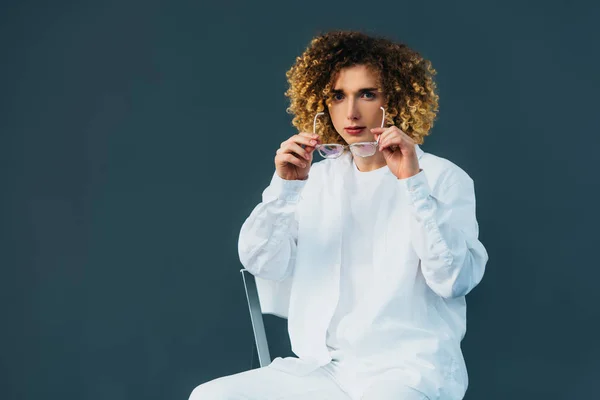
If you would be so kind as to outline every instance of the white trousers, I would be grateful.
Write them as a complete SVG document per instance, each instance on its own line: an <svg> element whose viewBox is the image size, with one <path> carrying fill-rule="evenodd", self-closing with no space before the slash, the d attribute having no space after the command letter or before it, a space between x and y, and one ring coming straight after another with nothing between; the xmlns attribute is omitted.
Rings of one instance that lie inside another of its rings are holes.
<svg viewBox="0 0 600 400"><path fill-rule="evenodd" d="M340 384L340 380L336 378L335 373L328 365L311 371L291 371L274 362L268 366L218 378L197 386L190 395L189 400L336 400L430 400L423 393L399 383L395 380L390 378L386 379L385 375L376 378L371 381L361 395L356 395L347 384Z"/></svg>

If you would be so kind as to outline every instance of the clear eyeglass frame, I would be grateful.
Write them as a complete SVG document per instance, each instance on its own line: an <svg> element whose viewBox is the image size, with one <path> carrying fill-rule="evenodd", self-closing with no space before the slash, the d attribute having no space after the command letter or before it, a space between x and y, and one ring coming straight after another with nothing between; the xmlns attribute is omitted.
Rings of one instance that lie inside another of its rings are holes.
<svg viewBox="0 0 600 400"><path fill-rule="evenodd" d="M368 157L374 155L377 151L379 136L376 141L368 142L360 142L347 145L343 145L335 143L333 144L319 144L315 146L316 149L323 158L331 159L340 157L346 149L349 149L353 155L361 157ZM315 115L313 125L313 133L316 133L316 123L319 116L324 114L324 112L320 112ZM385 119L385 111L384 107L380 107L383 113L381 125L381 129L384 127Z"/></svg>

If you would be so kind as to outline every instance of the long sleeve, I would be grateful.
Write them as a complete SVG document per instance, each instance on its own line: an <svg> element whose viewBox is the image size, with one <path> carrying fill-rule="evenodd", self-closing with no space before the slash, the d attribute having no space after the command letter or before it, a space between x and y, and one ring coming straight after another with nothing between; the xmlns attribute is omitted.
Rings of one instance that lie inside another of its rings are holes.
<svg viewBox="0 0 600 400"><path fill-rule="evenodd" d="M280 281L286 278L292 272L295 261L298 236L298 222L296 218L296 209L300 198L300 194L307 181L284 180L275 173L269 186L263 191L262 200L253 210L242 226L239 237L238 246L238 251L241 263L249 272L258 277L271 280Z"/></svg>
<svg viewBox="0 0 600 400"><path fill-rule="evenodd" d="M414 248L421 261L421 270L429 287L436 293L445 298L451 298L463 296L470 292L482 279L488 258L487 251L478 239L479 231L475 210L475 196L473 180L461 169L452 169L443 179L435 193L432 192L423 171L412 177L398 181L407 194L412 215L411 222Z"/></svg>

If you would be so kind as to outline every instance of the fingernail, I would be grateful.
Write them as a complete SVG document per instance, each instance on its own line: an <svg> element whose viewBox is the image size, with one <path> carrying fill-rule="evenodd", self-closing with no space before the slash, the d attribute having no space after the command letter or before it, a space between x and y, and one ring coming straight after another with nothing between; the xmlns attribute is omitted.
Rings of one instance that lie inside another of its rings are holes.
<svg viewBox="0 0 600 400"><path fill-rule="evenodd" d="M311 139L310 144L316 144L316 140L312 140Z"/></svg>

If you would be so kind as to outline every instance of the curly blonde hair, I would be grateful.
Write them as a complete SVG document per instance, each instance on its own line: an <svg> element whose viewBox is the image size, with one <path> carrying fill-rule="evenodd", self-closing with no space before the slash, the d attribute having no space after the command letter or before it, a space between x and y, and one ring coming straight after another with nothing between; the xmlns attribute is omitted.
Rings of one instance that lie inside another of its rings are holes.
<svg viewBox="0 0 600 400"><path fill-rule="evenodd" d="M312 132L314 115L319 111L325 114L318 118L317 129L324 143L333 143L346 144L342 137L337 133L331 121L328 108L332 100L331 91L339 73L343 68L362 65L377 73L384 97L387 101L385 126L395 125L410 136L418 144L422 144L432 127L437 114L439 97L436 92L436 84L433 78L436 73L430 62L404 44L393 42L385 38L369 36L363 33L354 31L334 31L317 36L312 39L309 46L286 73L289 87L284 96L290 97L290 105L285 111L294 116L291 124L300 131Z"/></svg>

